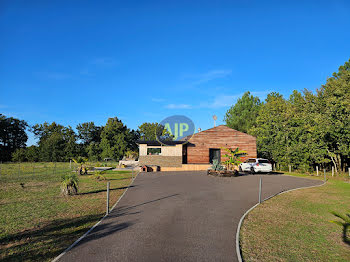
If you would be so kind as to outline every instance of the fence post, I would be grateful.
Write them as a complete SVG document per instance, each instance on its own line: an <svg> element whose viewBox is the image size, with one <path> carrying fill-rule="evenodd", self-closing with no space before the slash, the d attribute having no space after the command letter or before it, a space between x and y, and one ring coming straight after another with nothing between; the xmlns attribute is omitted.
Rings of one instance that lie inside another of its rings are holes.
<svg viewBox="0 0 350 262"><path fill-rule="evenodd" d="M19 163L18 176L20 176L20 161Z"/></svg>
<svg viewBox="0 0 350 262"><path fill-rule="evenodd" d="M334 175L334 166L332 166L332 178Z"/></svg>
<svg viewBox="0 0 350 262"><path fill-rule="evenodd" d="M106 211L106 215L110 214L109 213L109 196L110 186L110 182L107 182L107 196Z"/></svg>
<svg viewBox="0 0 350 262"><path fill-rule="evenodd" d="M316 168L317 176L319 176L319 172L318 167L317 165Z"/></svg>
<svg viewBox="0 0 350 262"><path fill-rule="evenodd" d="M260 178L259 183L259 205L261 202L261 195L262 191L261 193L262 189L262 178Z"/></svg>
<svg viewBox="0 0 350 262"><path fill-rule="evenodd" d="M324 169L324 183L326 180L326 169Z"/></svg>
<svg viewBox="0 0 350 262"><path fill-rule="evenodd" d="M72 160L70 158L70 169L72 169Z"/></svg>
<svg viewBox="0 0 350 262"><path fill-rule="evenodd" d="M289 165L289 173L291 173L291 165Z"/></svg>

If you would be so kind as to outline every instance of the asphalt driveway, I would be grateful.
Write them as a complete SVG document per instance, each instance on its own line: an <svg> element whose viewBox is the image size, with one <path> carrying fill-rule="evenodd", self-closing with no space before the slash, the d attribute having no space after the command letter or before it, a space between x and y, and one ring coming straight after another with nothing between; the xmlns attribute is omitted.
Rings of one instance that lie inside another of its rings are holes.
<svg viewBox="0 0 350 262"><path fill-rule="evenodd" d="M244 213L258 201L258 192L259 178L263 177L263 199L284 190L300 187L322 184L318 181L281 175L250 175L232 178L227 178L207 176L205 172L159 172L157 173L140 173L131 187L108 217L85 238L59 260L62 261L237 261L235 246L235 236L239 220Z"/></svg>

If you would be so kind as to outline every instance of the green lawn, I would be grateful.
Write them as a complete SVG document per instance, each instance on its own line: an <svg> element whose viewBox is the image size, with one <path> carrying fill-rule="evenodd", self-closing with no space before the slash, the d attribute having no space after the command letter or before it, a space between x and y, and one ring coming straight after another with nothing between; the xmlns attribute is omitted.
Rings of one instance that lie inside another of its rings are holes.
<svg viewBox="0 0 350 262"><path fill-rule="evenodd" d="M110 207L115 203L131 182L131 173L123 171L108 171L105 176L108 180L97 181L93 175L79 176L79 195L63 197L60 191L60 183L62 174L70 172L69 163L28 163L24 164L1 164L0 186L0 193L0 260L15 261L24 260L28 261L51 260L83 234L106 213L106 182L110 181Z"/></svg>
<svg viewBox="0 0 350 262"><path fill-rule="evenodd" d="M244 261L350 261L350 245L344 242L342 236L342 227L329 222L331 220L339 220L330 212L334 211L344 214L350 214L350 184L345 176L341 178L336 177L328 181L326 185L314 188L297 190L275 197L263 203L253 210L244 220L241 232L241 245ZM347 232L348 237L350 234L350 227ZM321 179L313 176L312 179ZM298 174L292 174L299 176L305 176Z"/></svg>

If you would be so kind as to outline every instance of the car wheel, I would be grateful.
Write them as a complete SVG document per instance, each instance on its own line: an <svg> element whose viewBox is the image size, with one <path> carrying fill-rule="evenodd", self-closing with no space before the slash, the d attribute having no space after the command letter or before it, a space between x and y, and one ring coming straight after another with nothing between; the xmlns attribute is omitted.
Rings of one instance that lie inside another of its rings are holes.
<svg viewBox="0 0 350 262"><path fill-rule="evenodd" d="M243 172L241 165L240 167L239 165L239 171L242 172Z"/></svg>
<svg viewBox="0 0 350 262"><path fill-rule="evenodd" d="M253 167L251 167L251 174L255 174L255 171Z"/></svg>

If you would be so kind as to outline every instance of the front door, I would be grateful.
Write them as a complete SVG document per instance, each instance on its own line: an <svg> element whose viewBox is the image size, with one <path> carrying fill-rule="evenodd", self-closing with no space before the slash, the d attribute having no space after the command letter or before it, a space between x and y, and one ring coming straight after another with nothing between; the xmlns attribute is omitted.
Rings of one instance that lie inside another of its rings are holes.
<svg viewBox="0 0 350 262"><path fill-rule="evenodd" d="M217 159L219 163L221 160L221 150L219 149L209 149L209 161L212 165L214 159Z"/></svg>

